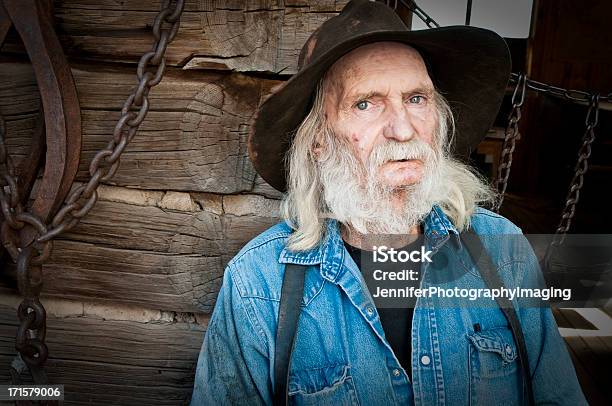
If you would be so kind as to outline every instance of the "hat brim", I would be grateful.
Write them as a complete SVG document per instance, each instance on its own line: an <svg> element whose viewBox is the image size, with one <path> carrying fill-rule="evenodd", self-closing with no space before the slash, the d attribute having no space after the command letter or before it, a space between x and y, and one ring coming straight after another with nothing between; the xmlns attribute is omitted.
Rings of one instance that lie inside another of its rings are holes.
<svg viewBox="0 0 612 406"><path fill-rule="evenodd" d="M362 45L380 41L396 41L406 43L419 51L427 63L430 75L436 87L449 102L455 119L456 131L452 148L455 156L466 158L482 139L493 123L503 98L510 75L511 63L508 47L503 38L489 30L467 26L450 26L416 31L378 31L356 36L335 46L312 61L289 79L283 87L262 103L252 122L248 145L249 155L254 167L263 179L280 192L286 191L285 155L291 144L294 132L311 109L315 87L323 75L341 56Z"/></svg>

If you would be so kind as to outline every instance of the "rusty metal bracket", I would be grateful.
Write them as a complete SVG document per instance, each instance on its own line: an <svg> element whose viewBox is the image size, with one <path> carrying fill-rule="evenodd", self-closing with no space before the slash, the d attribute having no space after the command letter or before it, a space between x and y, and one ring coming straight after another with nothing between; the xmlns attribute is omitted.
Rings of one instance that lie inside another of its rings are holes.
<svg viewBox="0 0 612 406"><path fill-rule="evenodd" d="M80 108L75 84L70 68L54 29L52 19L52 2L48 0L0 0L0 44L3 42L11 25L15 27L21 38L31 60L40 93L44 115L44 127L39 126L34 135L33 140L46 129L46 145L44 173L30 211L46 223L56 212L66 197L77 173L81 150L81 123ZM29 192L36 177L42 149L39 142L32 144L30 155L20 168L19 179L21 198L25 203L29 195L22 192ZM37 234L34 227L23 227L20 231L21 246L26 246L32 243Z"/></svg>
<svg viewBox="0 0 612 406"><path fill-rule="evenodd" d="M42 285L42 263L35 256L35 248L48 258L52 245L46 244L42 252L36 238L47 229L45 225L56 213L71 188L78 169L81 150L81 125L80 108L75 83L69 66L53 27L51 0L0 0L0 47L3 43L10 28L14 26L21 38L32 64L41 98L42 110L33 133L29 155L22 162L17 172L13 166L4 142L6 126L0 115L0 198L2 218L0 237L5 248L17 264L17 275L19 291L24 298L17 311L20 322L17 332L15 349L19 352L15 360L25 362L36 384L48 383L44 365L48 356L48 349L45 343L46 327L46 311L38 299ZM45 163L43 175L30 208L28 201L44 156ZM22 368L15 369L15 361L10 370L13 383L19 383ZM50 401L45 404L57 404Z"/></svg>

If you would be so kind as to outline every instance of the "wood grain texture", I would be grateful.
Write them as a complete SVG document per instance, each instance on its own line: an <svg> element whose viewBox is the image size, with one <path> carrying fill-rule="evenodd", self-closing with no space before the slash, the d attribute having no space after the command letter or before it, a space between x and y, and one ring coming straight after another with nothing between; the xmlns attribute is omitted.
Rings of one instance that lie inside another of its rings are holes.
<svg viewBox="0 0 612 406"><path fill-rule="evenodd" d="M44 266L44 280L43 297L88 300L94 299L101 303L120 303L156 309L189 312L211 312L221 283L224 267L245 243L278 221L278 201L255 195L237 195L223 196L199 193L170 193L141 197L140 192L121 188L114 188L114 193L102 190L101 199L87 216L72 230L55 241L51 258ZM0 284L8 289L16 289L9 276L15 276L15 266L11 265L0 280ZM183 200L192 204L187 206Z"/></svg>
<svg viewBox="0 0 612 406"><path fill-rule="evenodd" d="M187 0L181 22L181 26L177 36L166 52L168 62L172 65L195 69L213 69L291 74L296 72L299 52L308 37L319 25L339 12L349 0L318 0L314 1L296 0ZM136 63L142 54L150 50L153 42L151 27L160 7L160 1L136 0L117 1L113 0L56 0L54 14L60 40L65 51L69 57L126 63ZM10 37L3 50L11 52L24 52L17 37Z"/></svg>
<svg viewBox="0 0 612 406"><path fill-rule="evenodd" d="M154 190L181 190L223 193L249 192L255 187L257 175L248 158L247 141L250 122L260 101L278 81L251 77L236 73L188 72L174 69L167 72L163 81L149 93L150 110L139 131L123 153L119 170L112 180L111 184ZM81 105L83 139L82 154L77 180L85 181L89 178L88 166L96 152L105 147L112 136L115 125L120 116L120 108L137 82L134 68L121 68L88 64L74 64L73 70ZM17 162L26 154L40 104L34 77L29 63L0 63L0 112L7 120L7 146Z"/></svg>
<svg viewBox="0 0 612 406"><path fill-rule="evenodd" d="M47 318L47 342L50 352L47 369L51 383L65 384L65 405L98 404L126 404L171 405L188 404L191 397L195 368L206 326L186 321L159 321L141 322L125 320L114 320L85 315L60 317L49 314ZM7 371L15 354L14 337L17 325L14 308L0 304L0 381L11 382Z"/></svg>

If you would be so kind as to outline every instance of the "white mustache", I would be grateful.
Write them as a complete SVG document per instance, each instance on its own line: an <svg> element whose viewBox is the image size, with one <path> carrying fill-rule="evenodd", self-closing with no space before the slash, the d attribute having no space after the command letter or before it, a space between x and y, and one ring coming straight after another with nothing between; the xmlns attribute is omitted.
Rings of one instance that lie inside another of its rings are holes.
<svg viewBox="0 0 612 406"><path fill-rule="evenodd" d="M418 139L411 140L413 141L405 142L389 141L375 147L372 151L368 160L368 165L370 168L380 166L390 161L403 160L420 160L424 162L431 160L434 156L434 151L428 144Z"/></svg>

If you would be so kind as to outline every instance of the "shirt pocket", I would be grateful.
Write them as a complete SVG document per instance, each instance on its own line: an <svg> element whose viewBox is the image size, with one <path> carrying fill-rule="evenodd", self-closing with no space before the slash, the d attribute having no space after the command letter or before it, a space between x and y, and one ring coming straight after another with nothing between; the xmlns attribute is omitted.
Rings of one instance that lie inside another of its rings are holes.
<svg viewBox="0 0 612 406"><path fill-rule="evenodd" d="M506 327L498 327L468 334L469 343L470 400L470 404L484 405L493 404L504 404L504 406L519 404L522 391L522 387L518 378L518 357L517 348L511 330Z"/></svg>
<svg viewBox="0 0 612 406"><path fill-rule="evenodd" d="M289 405L321 405L325 404L336 405L359 405L358 399L349 365L339 364L320 368L304 369L292 371L289 378Z"/></svg>

